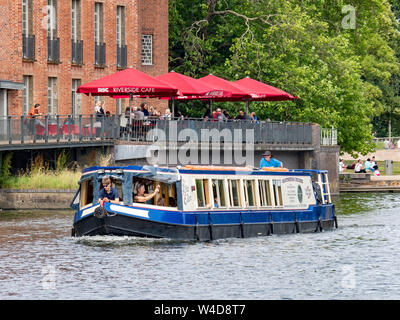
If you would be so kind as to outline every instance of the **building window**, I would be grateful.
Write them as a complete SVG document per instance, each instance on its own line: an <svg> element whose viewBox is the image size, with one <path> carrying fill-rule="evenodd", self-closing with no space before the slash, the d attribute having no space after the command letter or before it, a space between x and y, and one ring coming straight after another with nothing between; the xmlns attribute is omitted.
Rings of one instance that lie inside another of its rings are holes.
<svg viewBox="0 0 400 320"><path fill-rule="evenodd" d="M153 36L151 35L142 35L142 65L152 65L153 63L153 58L152 60L153 52Z"/></svg>
<svg viewBox="0 0 400 320"><path fill-rule="evenodd" d="M103 43L104 39L104 26L103 3L100 3L96 2L95 5L95 17L94 24L95 22L94 28L95 44L99 44Z"/></svg>
<svg viewBox="0 0 400 320"><path fill-rule="evenodd" d="M48 0L47 11L47 40L48 62L59 63L60 59L60 42L57 36L57 0Z"/></svg>
<svg viewBox="0 0 400 320"><path fill-rule="evenodd" d="M83 65L83 42L81 39L81 0L72 0L71 5L71 60L73 64L78 65Z"/></svg>
<svg viewBox="0 0 400 320"><path fill-rule="evenodd" d="M23 78L24 85L23 94L23 115L27 115L29 111L31 106L33 105L33 77L28 75L24 75Z"/></svg>
<svg viewBox="0 0 400 320"><path fill-rule="evenodd" d="M75 41L81 40L81 1L79 0L72 0L71 7L71 38L74 42Z"/></svg>
<svg viewBox="0 0 400 320"><path fill-rule="evenodd" d="M123 6L117 6L117 15L116 19L117 23L116 28L117 50L117 66L123 68L127 67L127 48L125 40L125 7Z"/></svg>
<svg viewBox="0 0 400 320"><path fill-rule="evenodd" d="M96 2L95 5L94 29L95 45L95 65L98 66L104 67L106 62L106 49L104 41L104 14L103 3Z"/></svg>
<svg viewBox="0 0 400 320"><path fill-rule="evenodd" d="M32 60L32 62L35 58L35 37L33 34L33 28L32 5L32 0L22 0L22 25L23 55L23 59Z"/></svg>
<svg viewBox="0 0 400 320"><path fill-rule="evenodd" d="M58 112L58 93L57 78L53 77L49 77L48 80L48 114L51 115L56 115Z"/></svg>
<svg viewBox="0 0 400 320"><path fill-rule="evenodd" d="M51 40L53 40L57 38L57 0L48 0L47 3L47 37Z"/></svg>
<svg viewBox="0 0 400 320"><path fill-rule="evenodd" d="M22 3L22 19L23 17L22 26L22 33L27 36L32 35L33 31L33 27L32 10L32 0L23 0Z"/></svg>
<svg viewBox="0 0 400 320"><path fill-rule="evenodd" d="M81 80L79 79L72 79L72 115L75 117L81 114L81 95L76 93L78 88L81 84Z"/></svg>

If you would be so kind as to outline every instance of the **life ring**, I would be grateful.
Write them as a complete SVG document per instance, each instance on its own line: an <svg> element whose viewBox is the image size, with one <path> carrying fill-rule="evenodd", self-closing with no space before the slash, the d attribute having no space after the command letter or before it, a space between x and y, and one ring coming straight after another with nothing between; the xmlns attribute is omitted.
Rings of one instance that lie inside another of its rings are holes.
<svg viewBox="0 0 400 320"><path fill-rule="evenodd" d="M94 215L95 217L100 219L105 217L106 216L108 212L107 211L104 207L101 206L97 207L94 211Z"/></svg>

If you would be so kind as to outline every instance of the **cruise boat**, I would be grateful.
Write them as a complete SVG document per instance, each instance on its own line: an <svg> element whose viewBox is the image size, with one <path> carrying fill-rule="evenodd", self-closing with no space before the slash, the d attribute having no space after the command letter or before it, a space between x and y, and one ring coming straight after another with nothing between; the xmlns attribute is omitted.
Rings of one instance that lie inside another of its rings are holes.
<svg viewBox="0 0 400 320"><path fill-rule="evenodd" d="M187 166L172 168L165 168L154 166L118 166L106 167L94 166L83 170L79 183L80 187L71 203L71 207L76 210L72 231L72 236L114 235L203 241L235 237L242 238L292 233L315 232L337 228L337 220L334 207L331 201L327 170L307 170L278 168L218 167ZM119 203L104 202L99 204L99 195L104 177L109 177L119 194ZM144 203L134 202L138 184L145 184L146 194L153 194L155 189L159 190L152 199Z"/></svg>

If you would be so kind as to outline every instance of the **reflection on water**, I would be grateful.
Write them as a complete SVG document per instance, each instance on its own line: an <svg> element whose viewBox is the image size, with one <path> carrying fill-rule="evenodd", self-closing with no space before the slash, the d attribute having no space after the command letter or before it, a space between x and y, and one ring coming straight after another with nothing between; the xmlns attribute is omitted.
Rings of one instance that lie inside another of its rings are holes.
<svg viewBox="0 0 400 320"><path fill-rule="evenodd" d="M147 239L131 237L90 237L74 238L70 237L73 211L36 211L0 212L0 299L7 299L400 299L400 272L397 267L400 260L398 229L400 221L399 209L400 201L397 194L345 194L334 199L338 220L339 228L328 232L305 234L277 235L247 239L227 239L210 242L176 241L165 239Z"/></svg>

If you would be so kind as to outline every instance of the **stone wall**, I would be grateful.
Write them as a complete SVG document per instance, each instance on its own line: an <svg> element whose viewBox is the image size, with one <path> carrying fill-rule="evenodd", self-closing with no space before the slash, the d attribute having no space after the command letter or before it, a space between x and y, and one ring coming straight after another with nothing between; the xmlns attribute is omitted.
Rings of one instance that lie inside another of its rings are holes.
<svg viewBox="0 0 400 320"><path fill-rule="evenodd" d="M73 198L76 193L76 190L65 191L53 190L14 190L0 189L0 209L69 209L69 206Z"/></svg>

